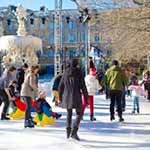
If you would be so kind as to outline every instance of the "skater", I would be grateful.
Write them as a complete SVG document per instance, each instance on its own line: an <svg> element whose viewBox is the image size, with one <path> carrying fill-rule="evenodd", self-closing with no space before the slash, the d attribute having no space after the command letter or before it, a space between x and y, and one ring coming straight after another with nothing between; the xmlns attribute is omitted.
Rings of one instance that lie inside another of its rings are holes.
<svg viewBox="0 0 150 150"><path fill-rule="evenodd" d="M148 80L144 81L144 87L147 98L148 101L150 101L150 77Z"/></svg>
<svg viewBox="0 0 150 150"><path fill-rule="evenodd" d="M53 117L54 118L58 119L63 115L56 112L53 112L51 106L50 105L46 100L46 92L44 91L40 91L39 94L38 98L39 97L37 100L37 108L36 112L40 114L45 113L43 112L47 113ZM49 112L45 112L46 110Z"/></svg>
<svg viewBox="0 0 150 150"><path fill-rule="evenodd" d="M92 57L89 57L89 69L93 68L96 69L94 64L93 59Z"/></svg>
<svg viewBox="0 0 150 150"><path fill-rule="evenodd" d="M122 116L122 93L124 86L128 85L127 84L127 80L125 75L121 68L120 69L119 64L117 60L114 60L112 63L113 66L108 69L102 82L101 82L103 86L103 84L107 84L110 92L110 101L111 99L110 108L110 119L111 121L115 120L115 113L114 108L116 103L118 114L119 120L120 122L124 121L123 117Z"/></svg>
<svg viewBox="0 0 150 150"><path fill-rule="evenodd" d="M79 125L83 115L82 114L82 105L81 90L85 98L85 99L88 105L88 94L83 76L82 77L82 72L80 68L78 68L78 61L77 59L73 59L70 64L70 65L65 71L62 77L59 87L59 93L60 99L62 102L62 107L67 109L67 124L66 122L67 138L69 138L71 134L71 136L73 139L80 140L80 139L77 134L78 128L79 130ZM75 109L76 111L76 118L73 125L73 128L71 128L72 118L72 109Z"/></svg>
<svg viewBox="0 0 150 150"><path fill-rule="evenodd" d="M18 85L17 89L19 92L20 93L22 85L24 81L25 73L28 68L28 65L25 63L22 67L17 69L16 78L16 82L17 80Z"/></svg>
<svg viewBox="0 0 150 150"><path fill-rule="evenodd" d="M99 82L96 78L96 72L95 68L91 68L90 71L89 76L88 74L85 78L85 81L89 96L88 94L88 102L90 106L90 119L91 121L95 121L96 119L94 116L94 95L95 95L97 90L101 90L102 88L99 83ZM84 97L82 111L84 115L84 113L85 109L87 105L86 102L85 98Z"/></svg>
<svg viewBox="0 0 150 150"><path fill-rule="evenodd" d="M1 116L1 120L8 120L11 118L7 117L7 113L9 106L10 100L12 100L12 96L10 95L9 88L10 83L14 80L15 76L16 68L12 66L13 67L10 67L7 71L6 69L2 75L1 79L0 80L0 105L1 105L3 101L4 105Z"/></svg>
<svg viewBox="0 0 150 150"><path fill-rule="evenodd" d="M34 126L34 122L32 121L31 112L31 100L35 99L36 95L37 97L38 88L37 79L37 75L39 70L39 66L32 66L28 72L26 74L24 82L22 85L21 93L21 97L22 97L26 104L26 106L25 119L24 127L27 128L25 127L33 128Z"/></svg>
<svg viewBox="0 0 150 150"><path fill-rule="evenodd" d="M52 89L54 97L53 100L55 102L55 106L58 106L59 102L59 97L58 88L62 75L63 74L59 74L59 75L55 77L54 82Z"/></svg>
<svg viewBox="0 0 150 150"><path fill-rule="evenodd" d="M133 84L129 86L129 88L132 92L133 104L133 108L132 113L135 114L136 110L139 115L140 111L140 107L139 102L140 96L142 93L142 88L140 84L138 84L138 80L136 76L136 80L131 83Z"/></svg>

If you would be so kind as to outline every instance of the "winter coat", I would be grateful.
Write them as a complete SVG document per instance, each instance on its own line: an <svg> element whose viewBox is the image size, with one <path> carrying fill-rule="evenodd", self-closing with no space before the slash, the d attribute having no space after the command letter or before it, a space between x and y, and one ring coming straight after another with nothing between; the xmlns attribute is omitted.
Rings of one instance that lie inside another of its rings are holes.
<svg viewBox="0 0 150 150"><path fill-rule="evenodd" d="M62 107L65 108L70 109L74 108L78 110L82 110L82 92L85 97L88 103L88 94L84 79L82 75L82 71L78 68L76 67L72 67L70 66L64 73L61 79L59 86L59 92L60 100L62 100Z"/></svg>
<svg viewBox="0 0 150 150"><path fill-rule="evenodd" d="M88 93L90 96L94 96L97 90L98 90L102 87L99 85L99 82L96 78L95 76L91 75L87 75L85 78L85 82L87 89Z"/></svg>
<svg viewBox="0 0 150 150"><path fill-rule="evenodd" d="M144 89L148 91L150 91L150 80L148 80L144 82Z"/></svg>
<svg viewBox="0 0 150 150"><path fill-rule="evenodd" d="M3 73L1 78L0 79L0 89L3 89L8 88L12 80L13 81L14 80L14 76L13 76L7 71Z"/></svg>
<svg viewBox="0 0 150 150"><path fill-rule="evenodd" d="M37 105L36 112L40 114L42 114L44 112L43 108L45 107L50 110L51 108L51 107L45 99L41 98L40 97L37 101Z"/></svg>
<svg viewBox="0 0 150 150"><path fill-rule="evenodd" d="M31 97L33 100L36 96L38 91L37 79L37 75L33 74L35 73L30 72L29 71L25 77L24 83L22 84L21 95L21 96L26 97Z"/></svg>
<svg viewBox="0 0 150 150"><path fill-rule="evenodd" d="M8 89L9 89L9 92L12 97L19 97L19 93L16 88L12 85L10 85Z"/></svg>
<svg viewBox="0 0 150 150"><path fill-rule="evenodd" d="M105 75L103 80L102 80L101 84L105 84L107 85L109 90L117 90L122 91L127 84L128 83L128 79L123 71L122 71L120 67L113 65L115 66L113 66L109 69L108 70Z"/></svg>
<svg viewBox="0 0 150 150"><path fill-rule="evenodd" d="M139 85L131 85L127 88L130 90L132 90L132 96L140 96L141 95L143 90L142 91L142 87Z"/></svg>
<svg viewBox="0 0 150 150"><path fill-rule="evenodd" d="M59 91L58 90L59 85L62 75L58 75L54 80L54 83L52 89L53 90Z"/></svg>
<svg viewBox="0 0 150 150"><path fill-rule="evenodd" d="M21 85L23 84L25 75L25 71L21 68L19 68L18 70L17 68L16 78L18 85L19 90L21 90Z"/></svg>

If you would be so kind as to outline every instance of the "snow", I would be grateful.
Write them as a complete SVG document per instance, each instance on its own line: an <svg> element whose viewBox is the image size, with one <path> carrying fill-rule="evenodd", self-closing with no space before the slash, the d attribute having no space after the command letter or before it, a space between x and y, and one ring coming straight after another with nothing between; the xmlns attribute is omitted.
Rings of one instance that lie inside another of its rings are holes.
<svg viewBox="0 0 150 150"><path fill-rule="evenodd" d="M128 97L127 104L127 109L124 115L125 122L119 124L117 114L116 117L116 121L110 123L109 116L109 100L105 100L104 95L96 95L95 98L95 116L98 120L94 122L89 121L89 110L87 107L85 114L84 119L81 123L79 135L82 141L78 142L71 139L67 140L66 137L65 130L66 110L53 106L54 110L62 113L63 115L61 119L57 120L53 126L40 127L36 127L33 129L24 129L23 124L24 121L22 120L0 121L0 150L57 150L61 149L62 150L78 150L76 149L85 150L102 150L106 149L111 150L128 150L132 149L141 150L149 150L150 148L150 108L150 102L142 98L141 98L140 102L141 106L140 110L140 114L134 114L136 115L131 114L132 108L132 100Z"/></svg>

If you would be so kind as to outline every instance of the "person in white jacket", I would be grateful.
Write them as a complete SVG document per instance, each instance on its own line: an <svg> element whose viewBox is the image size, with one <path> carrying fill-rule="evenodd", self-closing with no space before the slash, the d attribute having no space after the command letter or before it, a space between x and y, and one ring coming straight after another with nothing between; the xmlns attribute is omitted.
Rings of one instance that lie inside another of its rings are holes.
<svg viewBox="0 0 150 150"><path fill-rule="evenodd" d="M90 71L90 73L85 77L85 81L88 92L88 101L90 108L90 119L91 121L95 121L97 119L95 118L94 117L94 96L96 92L96 91L101 89L101 87L98 80L96 78L96 70L95 68L91 68ZM82 109L83 115L85 110L85 109L87 105L85 98L83 101L83 105Z"/></svg>
<svg viewBox="0 0 150 150"><path fill-rule="evenodd" d="M132 82L132 84L127 88L132 91L130 92L133 94L131 94L133 98L133 109L132 113L135 113L136 110L138 114L139 112L140 114L140 108L139 101L140 95L141 95L143 90L142 89L141 85L137 83L139 82L138 81L136 78L136 80Z"/></svg>

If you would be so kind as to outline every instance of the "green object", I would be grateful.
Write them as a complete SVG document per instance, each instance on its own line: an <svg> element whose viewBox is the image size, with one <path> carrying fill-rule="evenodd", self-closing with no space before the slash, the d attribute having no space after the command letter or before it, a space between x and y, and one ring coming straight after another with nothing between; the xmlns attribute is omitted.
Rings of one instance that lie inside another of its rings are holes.
<svg viewBox="0 0 150 150"><path fill-rule="evenodd" d="M43 115L44 114L38 114L38 117L40 121L42 121Z"/></svg>
<svg viewBox="0 0 150 150"><path fill-rule="evenodd" d="M108 69L103 80L102 80L101 84L104 85L104 84L108 86L108 89L113 90L122 90L124 89L124 85L125 87L128 83L128 79L124 73L121 69L121 68L117 66L113 66L109 69Z"/></svg>

